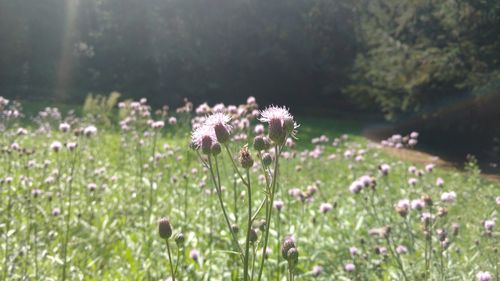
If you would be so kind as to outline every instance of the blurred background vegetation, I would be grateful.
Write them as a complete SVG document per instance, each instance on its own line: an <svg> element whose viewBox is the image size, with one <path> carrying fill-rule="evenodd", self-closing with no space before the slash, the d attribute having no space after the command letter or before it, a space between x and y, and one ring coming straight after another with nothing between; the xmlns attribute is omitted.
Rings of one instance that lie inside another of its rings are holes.
<svg viewBox="0 0 500 281"><path fill-rule="evenodd" d="M423 139L449 145L450 140L474 141L477 146L490 145L500 133L500 2L496 0L189 0L26 0L20 1L0 0L0 95L17 99L81 104L88 94L108 94L114 91L120 92L123 98L147 97L154 106L179 105L186 96L195 103L210 102L239 103L252 94L262 104L276 103L289 105L297 112L309 115L329 115L340 110L355 115L377 114L396 124L398 130L417 129L424 132Z"/></svg>

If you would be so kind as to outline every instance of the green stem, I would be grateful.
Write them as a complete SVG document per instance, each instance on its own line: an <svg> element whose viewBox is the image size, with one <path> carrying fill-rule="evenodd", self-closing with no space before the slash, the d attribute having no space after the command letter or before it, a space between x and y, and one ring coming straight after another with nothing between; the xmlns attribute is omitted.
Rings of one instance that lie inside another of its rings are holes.
<svg viewBox="0 0 500 281"><path fill-rule="evenodd" d="M63 261L62 280L64 281L66 280L67 258L67 248L69 239L70 221L71 216L72 200L72 184L74 180L73 177L76 164L77 156L78 152L76 151L72 153L74 153L74 158L71 165L70 176L70 180L68 186L68 208L65 221L66 226L65 233L63 248Z"/></svg>
<svg viewBox="0 0 500 281"><path fill-rule="evenodd" d="M273 176L272 183L271 191L269 195L270 199L267 203L266 215L266 227L264 235L264 240L262 256L261 261L259 268L259 272L257 280L260 281L262 277L263 270L265 258L265 253L267 246L269 236L270 222L274 200L274 196L278 174L279 162L279 158L282 150L278 148L278 145L275 145L275 163Z"/></svg>
<svg viewBox="0 0 500 281"><path fill-rule="evenodd" d="M232 228L223 202L222 197L220 186L220 175L218 172L218 166L217 157L214 157L216 164L216 168L219 181L219 184L218 184L213 171L213 167L211 159L211 156L208 156L208 164L211 177L217 192L218 198L228 229L231 234L233 241L233 243L236 249L240 254L240 255L243 259L243 252L238 242L238 240Z"/></svg>
<svg viewBox="0 0 500 281"><path fill-rule="evenodd" d="M244 267L244 281L247 281L248 279L249 256L250 237L252 220L252 200L251 193L250 180L249 169L246 170L247 174L247 179L248 183L247 187L248 197L248 217L247 230L245 246Z"/></svg>
<svg viewBox="0 0 500 281"><path fill-rule="evenodd" d="M172 281L175 281L175 275L174 268L172 264L172 261L171 256L169 243L168 239L166 239L166 243L167 247L168 257L170 266L170 270L172 275Z"/></svg>

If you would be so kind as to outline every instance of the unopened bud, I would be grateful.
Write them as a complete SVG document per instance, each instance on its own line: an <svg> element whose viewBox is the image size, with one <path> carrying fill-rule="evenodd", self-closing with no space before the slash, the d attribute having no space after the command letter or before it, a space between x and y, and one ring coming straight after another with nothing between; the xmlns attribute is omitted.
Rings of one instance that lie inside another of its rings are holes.
<svg viewBox="0 0 500 281"><path fill-rule="evenodd" d="M159 221L159 234L162 239L169 239L172 235L172 229L169 220L166 218L161 218Z"/></svg>

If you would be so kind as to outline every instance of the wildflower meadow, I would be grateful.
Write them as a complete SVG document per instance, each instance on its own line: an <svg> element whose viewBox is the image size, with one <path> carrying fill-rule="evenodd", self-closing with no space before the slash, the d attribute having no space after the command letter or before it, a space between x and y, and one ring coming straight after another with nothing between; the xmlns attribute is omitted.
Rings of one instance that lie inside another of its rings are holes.
<svg viewBox="0 0 500 281"><path fill-rule="evenodd" d="M294 110L283 105L262 106L251 96L241 105L207 104L194 105L187 100L180 108L152 108L146 99L120 101L116 98L88 99L83 110L45 108L38 112L24 111L21 103L0 97L0 280L242 280L247 281L282 280L476 280L481 281L500 280L500 233L497 221L500 205L500 182L482 177L474 157L470 157L464 170L440 167L434 163L413 163L386 151L411 150L419 147L419 132L402 132L378 143L371 142L358 135L322 126L306 116L293 116Z"/></svg>

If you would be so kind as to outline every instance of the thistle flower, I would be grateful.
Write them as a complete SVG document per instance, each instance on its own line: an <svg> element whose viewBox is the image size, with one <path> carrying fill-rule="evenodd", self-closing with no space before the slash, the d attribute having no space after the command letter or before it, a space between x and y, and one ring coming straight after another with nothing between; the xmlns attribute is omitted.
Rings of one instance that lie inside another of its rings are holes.
<svg viewBox="0 0 500 281"><path fill-rule="evenodd" d="M318 277L323 271L323 267L319 265L315 265L317 266L314 266L311 272L314 277Z"/></svg>
<svg viewBox="0 0 500 281"><path fill-rule="evenodd" d="M54 141L50 146L51 149L55 152L59 152L59 150L60 150L62 146L61 142L57 141Z"/></svg>
<svg viewBox="0 0 500 281"><path fill-rule="evenodd" d="M352 272L356 269L354 264L352 263L348 263L344 265L344 269L348 272Z"/></svg>
<svg viewBox="0 0 500 281"><path fill-rule="evenodd" d="M173 126L177 124L177 120L176 117L171 117L168 119L168 123Z"/></svg>
<svg viewBox="0 0 500 281"><path fill-rule="evenodd" d="M320 206L320 212L324 214L325 214L333 209L333 208L332 204L328 203L322 203Z"/></svg>
<svg viewBox="0 0 500 281"><path fill-rule="evenodd" d="M444 185L444 180L441 178L437 178L436 181L436 186L441 187Z"/></svg>
<svg viewBox="0 0 500 281"><path fill-rule="evenodd" d="M198 261L200 257L200 252L198 250L194 249L193 248L190 252L190 259L191 257L194 261Z"/></svg>
<svg viewBox="0 0 500 281"><path fill-rule="evenodd" d="M216 135L217 141L223 144L227 143L230 139L230 135L231 127L229 123L232 119L227 115L221 112L217 112L207 117L204 124L214 130Z"/></svg>
<svg viewBox="0 0 500 281"><path fill-rule="evenodd" d="M283 144L287 135L295 137L296 131L298 125L294 121L293 117L289 112L287 108L283 107L274 106L270 106L263 111L261 111L261 116L258 120L264 123L268 123L269 127L269 136L271 140L278 144Z"/></svg>
<svg viewBox="0 0 500 281"><path fill-rule="evenodd" d="M283 201L279 200L275 200L273 204L273 207L279 211L281 211L284 205Z"/></svg>
<svg viewBox="0 0 500 281"><path fill-rule="evenodd" d="M360 253L359 252L358 248L354 247L350 247L349 250L349 251L352 256L356 256Z"/></svg>
<svg viewBox="0 0 500 281"><path fill-rule="evenodd" d="M381 164L379 167L380 172L384 175L387 175L388 174L390 170L390 166L387 164Z"/></svg>
<svg viewBox="0 0 500 281"><path fill-rule="evenodd" d="M491 232L493 229L493 228L496 224L495 220L485 220L483 224L484 227L487 232Z"/></svg>
<svg viewBox="0 0 500 281"><path fill-rule="evenodd" d="M476 276L478 281L491 281L493 279L492 275L488 272L478 272Z"/></svg>
<svg viewBox="0 0 500 281"><path fill-rule="evenodd" d="M67 132L69 131L71 127L70 124L63 122L65 123L61 123L59 126L59 130L62 132Z"/></svg>
<svg viewBox="0 0 500 281"><path fill-rule="evenodd" d="M160 129L164 127L164 121L155 121L150 124L151 128L156 129Z"/></svg>
<svg viewBox="0 0 500 281"><path fill-rule="evenodd" d="M61 212L60 208L56 208L58 207L54 208L53 207L52 214L54 216L59 216Z"/></svg>
<svg viewBox="0 0 500 281"><path fill-rule="evenodd" d="M434 164L429 164L425 166L425 170L429 173L433 171L435 166Z"/></svg>
<svg viewBox="0 0 500 281"><path fill-rule="evenodd" d="M411 178L408 180L408 184L412 186L415 186L417 183L417 179L415 178Z"/></svg>
<svg viewBox="0 0 500 281"><path fill-rule="evenodd" d="M399 254L404 254L408 253L408 251L407 247L406 247L402 245L398 245L396 248L396 252Z"/></svg>
<svg viewBox="0 0 500 281"><path fill-rule="evenodd" d="M456 193L452 191L453 192L444 192L441 196L441 201L447 203L453 203L456 199Z"/></svg>
<svg viewBox="0 0 500 281"><path fill-rule="evenodd" d="M261 124L257 124L254 129L254 133L258 135L260 135L264 134L265 130L264 126Z"/></svg>
<svg viewBox="0 0 500 281"><path fill-rule="evenodd" d="M97 129L96 127L91 125L92 126L87 126L83 131L84 135L88 137L90 137L96 134L97 133Z"/></svg>
<svg viewBox="0 0 500 281"><path fill-rule="evenodd" d="M211 145L217 141L216 137L215 132L212 128L208 126L202 125L193 131L191 139L191 143L194 148L197 149L202 148L203 152L207 154L211 153L210 152Z"/></svg>

